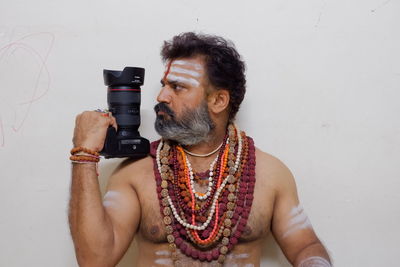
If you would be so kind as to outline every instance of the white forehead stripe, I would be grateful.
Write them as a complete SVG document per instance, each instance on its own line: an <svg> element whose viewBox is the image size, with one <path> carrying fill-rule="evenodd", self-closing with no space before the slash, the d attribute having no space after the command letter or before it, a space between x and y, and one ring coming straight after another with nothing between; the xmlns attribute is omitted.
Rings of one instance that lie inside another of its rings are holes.
<svg viewBox="0 0 400 267"><path fill-rule="evenodd" d="M186 83L190 84L195 87L199 86L201 84L196 79L192 78L188 78L180 76L179 76L172 74L168 74L167 79L170 80L178 82Z"/></svg>
<svg viewBox="0 0 400 267"><path fill-rule="evenodd" d="M313 256L313 257L306 258L306 259L301 262L300 261L299 267L312 267L316 266L321 267L331 267L331 264L325 259L321 257L317 256Z"/></svg>
<svg viewBox="0 0 400 267"><path fill-rule="evenodd" d="M197 70L201 70L203 68L201 64L190 62L183 60L176 60L171 63L173 64L187 66L191 66L195 68Z"/></svg>
<svg viewBox="0 0 400 267"><path fill-rule="evenodd" d="M299 230L310 228L312 228L311 222L310 221L307 215L299 203L299 205L298 206L293 208L290 213L291 218L287 226L287 231L283 234L283 238L284 238Z"/></svg>
<svg viewBox="0 0 400 267"><path fill-rule="evenodd" d="M170 70L170 72L180 73L181 74L185 74L195 77L199 77L202 75L199 72L191 70L185 69L178 67L171 67Z"/></svg>

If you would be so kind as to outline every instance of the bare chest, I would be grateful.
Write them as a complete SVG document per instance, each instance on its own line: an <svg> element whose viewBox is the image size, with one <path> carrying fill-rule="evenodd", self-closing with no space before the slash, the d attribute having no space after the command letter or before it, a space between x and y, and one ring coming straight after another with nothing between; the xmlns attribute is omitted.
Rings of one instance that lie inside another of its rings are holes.
<svg viewBox="0 0 400 267"><path fill-rule="evenodd" d="M163 217L160 210L160 204L156 192L156 183L153 175L152 179L149 177L142 183L138 192L139 198L141 205L141 219L139 228L139 232L142 237L148 241L154 243L163 243L167 242L165 229L165 225L163 221ZM264 186L264 183L256 178L256 182L254 194L254 199L253 203L247 224L239 240L240 243L244 243L263 238L270 232L270 227L273 208L273 192Z"/></svg>

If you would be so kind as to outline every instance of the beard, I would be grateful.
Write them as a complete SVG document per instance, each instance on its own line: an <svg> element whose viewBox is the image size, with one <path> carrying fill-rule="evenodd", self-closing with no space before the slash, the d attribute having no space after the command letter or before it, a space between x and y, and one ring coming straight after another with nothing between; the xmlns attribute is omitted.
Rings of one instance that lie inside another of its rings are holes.
<svg viewBox="0 0 400 267"><path fill-rule="evenodd" d="M155 123L155 129L159 135L166 139L175 141L183 145L194 145L204 141L209 141L210 132L216 127L209 114L207 104L204 100L199 107L192 109L185 107L182 113L183 115L181 119L177 118L174 112L164 103L160 103L155 106L154 109L157 114L160 110L168 115L157 115Z"/></svg>

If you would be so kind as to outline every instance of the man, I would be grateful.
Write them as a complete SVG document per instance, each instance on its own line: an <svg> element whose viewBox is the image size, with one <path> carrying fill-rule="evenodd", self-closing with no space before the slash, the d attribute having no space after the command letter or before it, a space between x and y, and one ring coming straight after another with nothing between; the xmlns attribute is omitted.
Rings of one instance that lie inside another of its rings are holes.
<svg viewBox="0 0 400 267"><path fill-rule="evenodd" d="M165 42L161 53L167 68L161 80L162 87L157 99L155 129L164 138L152 144L152 155L134 162L129 161L122 164L111 177L103 201L100 193L95 164L98 159L98 153L103 147L107 129L110 125L117 127L115 118L98 112L84 112L77 116L73 142L75 158L73 164L69 220L78 262L82 266L115 266L124 254L133 238L137 239L139 249L136 266L259 266L263 241L271 231L289 261L295 266L331 266L328 254L314 232L304 211L299 203L294 179L286 166L274 157L255 148L252 139L246 136L232 123L245 94L244 64L232 44L219 37L189 33L176 36L169 42Z"/></svg>

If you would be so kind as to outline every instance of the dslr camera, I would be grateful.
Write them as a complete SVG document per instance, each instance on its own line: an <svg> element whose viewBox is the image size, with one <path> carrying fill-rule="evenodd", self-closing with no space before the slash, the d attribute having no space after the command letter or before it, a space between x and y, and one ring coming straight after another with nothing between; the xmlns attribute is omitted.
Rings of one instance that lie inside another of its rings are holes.
<svg viewBox="0 0 400 267"><path fill-rule="evenodd" d="M108 129L104 147L100 154L106 158L120 158L124 157L137 158L141 158L148 155L150 148L150 144L148 140L140 136L138 129L140 125L140 114L141 92L141 87L144 82L145 69L136 67L125 67L123 71L103 70L104 83L108 88L107 97L108 109L116 119L118 127L117 131L111 125Z"/></svg>

